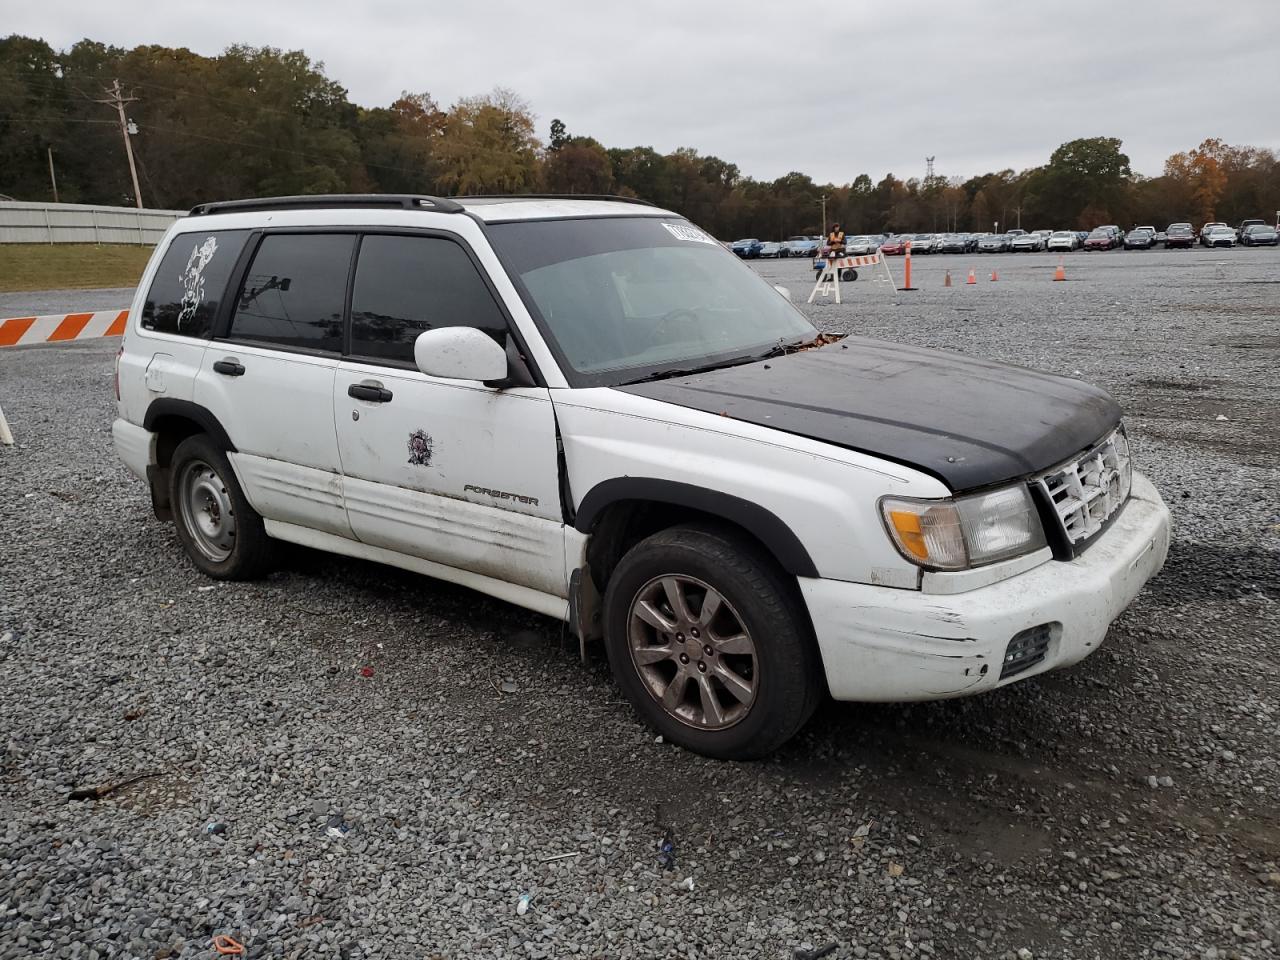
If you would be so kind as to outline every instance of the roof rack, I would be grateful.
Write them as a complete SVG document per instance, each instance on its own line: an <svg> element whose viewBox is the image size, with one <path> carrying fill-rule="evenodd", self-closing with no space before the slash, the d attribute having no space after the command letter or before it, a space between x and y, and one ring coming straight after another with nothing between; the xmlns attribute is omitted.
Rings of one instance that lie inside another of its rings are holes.
<svg viewBox="0 0 1280 960"><path fill-rule="evenodd" d="M422 195L368 194L336 194L332 195L291 196L223 201L198 204L191 209L190 216L198 216L219 213L243 212L282 209L312 209L349 207L353 208L388 207L446 213L460 213L465 210L458 200Z"/></svg>
<svg viewBox="0 0 1280 960"><path fill-rule="evenodd" d="M460 201L479 200L500 201L509 200L577 200L610 201L650 206L656 206L652 202L636 197L629 197L614 195L594 194L529 193L531 194L504 194L470 195L462 196L455 198Z"/></svg>

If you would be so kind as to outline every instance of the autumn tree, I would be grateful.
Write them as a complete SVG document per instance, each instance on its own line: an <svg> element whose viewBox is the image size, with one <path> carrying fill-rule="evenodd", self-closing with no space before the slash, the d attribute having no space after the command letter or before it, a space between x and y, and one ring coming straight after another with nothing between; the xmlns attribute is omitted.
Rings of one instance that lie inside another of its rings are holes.
<svg viewBox="0 0 1280 960"><path fill-rule="evenodd" d="M1202 222L1215 221L1218 203L1227 184L1224 166L1225 155L1228 149L1221 140L1211 138L1204 141L1196 148L1170 156L1165 165L1165 175L1181 186L1188 195L1194 211Z"/></svg>
<svg viewBox="0 0 1280 960"><path fill-rule="evenodd" d="M534 134L534 120L527 102L511 91L498 88L488 95L460 99L447 113L439 151L441 186L458 194L534 192L541 178L539 143Z"/></svg>
<svg viewBox="0 0 1280 960"><path fill-rule="evenodd" d="M546 188L552 193L581 194L608 194L614 190L614 177L609 155L597 141L588 137L575 137L563 141L557 148L549 149L544 172Z"/></svg>

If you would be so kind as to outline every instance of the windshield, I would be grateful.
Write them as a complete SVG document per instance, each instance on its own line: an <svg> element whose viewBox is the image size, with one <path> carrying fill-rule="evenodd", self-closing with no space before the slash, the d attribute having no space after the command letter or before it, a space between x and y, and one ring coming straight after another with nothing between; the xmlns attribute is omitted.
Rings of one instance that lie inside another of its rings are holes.
<svg viewBox="0 0 1280 960"><path fill-rule="evenodd" d="M818 332L781 294L702 231L684 221L641 217L508 222L488 226L487 233L508 267L523 282L525 300L574 386L617 385L666 371L703 369L763 353L775 347L806 342L816 337Z"/></svg>

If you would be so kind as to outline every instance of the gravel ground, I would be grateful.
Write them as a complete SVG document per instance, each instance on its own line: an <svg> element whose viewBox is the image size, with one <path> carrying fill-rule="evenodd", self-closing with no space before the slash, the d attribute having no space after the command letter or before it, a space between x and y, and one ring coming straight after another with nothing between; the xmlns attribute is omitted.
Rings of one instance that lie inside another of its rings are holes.
<svg viewBox="0 0 1280 960"><path fill-rule="evenodd" d="M83 290L61 290L11 293L0 293L0 319L24 316L127 309L130 305L134 292L134 288L102 288Z"/></svg>
<svg viewBox="0 0 1280 960"><path fill-rule="evenodd" d="M1280 358L1280 258L1274 250L1071 255L1067 283L1050 282L1055 257L1035 256L916 258L916 294L862 282L845 286L846 304L805 307L820 325L1030 364L1100 382L1124 403L1138 459L1174 510L1175 538L1167 569L1117 622L1104 649L1076 667L974 699L917 705L828 705L798 739L769 761L743 766L706 760L654 741L620 700L600 656L583 666L560 625L467 591L369 564L300 551L265 582L218 586L195 572L110 449L112 341L0 351L0 398L20 445L0 450L0 654L7 682L0 704L0 957L211 957L210 936L230 933L262 957L791 957L796 948L838 943L834 957L1271 958L1280 954L1280 652L1277 362ZM755 265L805 298L811 280L805 263ZM97 800L68 800L70 791L142 777ZM675 839L675 870L662 870L656 847L667 827ZM980 284L942 288L943 268L960 284L972 263Z"/></svg>

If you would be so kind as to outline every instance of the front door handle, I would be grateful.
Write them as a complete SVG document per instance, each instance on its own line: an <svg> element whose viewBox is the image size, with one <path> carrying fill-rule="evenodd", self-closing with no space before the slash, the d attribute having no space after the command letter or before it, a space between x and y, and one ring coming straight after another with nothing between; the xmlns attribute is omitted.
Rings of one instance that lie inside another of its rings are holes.
<svg viewBox="0 0 1280 960"><path fill-rule="evenodd" d="M232 377L242 376L245 372L245 367L240 363L233 359L224 359L213 363L213 370L217 373Z"/></svg>
<svg viewBox="0 0 1280 960"><path fill-rule="evenodd" d="M392 392L378 384L361 384L351 384L348 389L348 395L353 398L376 403L385 403L391 401L393 397Z"/></svg>

